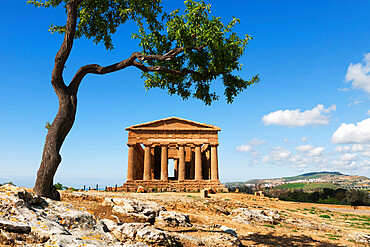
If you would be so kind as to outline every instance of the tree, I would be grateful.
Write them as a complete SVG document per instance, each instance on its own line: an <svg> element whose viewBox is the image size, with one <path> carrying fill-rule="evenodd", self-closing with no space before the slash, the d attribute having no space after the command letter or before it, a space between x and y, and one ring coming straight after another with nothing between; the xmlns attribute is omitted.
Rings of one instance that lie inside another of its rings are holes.
<svg viewBox="0 0 370 247"><path fill-rule="evenodd" d="M350 203L351 206L355 207L355 209L359 206L361 206L370 205L370 196L368 192L363 190L360 190L352 189L347 191L346 195L348 203Z"/></svg>
<svg viewBox="0 0 370 247"><path fill-rule="evenodd" d="M62 26L51 25L50 32L64 34L64 38L61 46L55 57L55 61L51 79L51 83L59 99L59 107L58 112L48 131L34 189L37 194L54 199L60 199L59 194L53 185L53 179L61 160L60 149L75 120L77 104L77 93L81 82L87 74L107 74L133 66L141 70L145 81L145 87L149 89L155 87L167 90L169 94L178 94L185 100L191 96L199 99L210 105L213 101L218 99L218 95L210 90L210 82L219 77L225 88L225 95L228 103L232 103L234 97L249 86L259 81L258 74L250 80L245 80L232 73L241 69L242 65L239 61L251 37L240 38L232 30L239 19L233 18L231 22L225 25L218 18L210 16L210 6L203 2L185 1L186 11L182 16L177 9L169 14L162 12L161 0L32 0L27 3L40 7L57 7L61 6L66 9L67 19L66 24ZM97 64L82 65L68 84L65 83L63 76L66 62L70 55L74 40L83 36L93 40L94 44L103 43L107 50L113 50L112 36L119 25L123 24L130 19L138 23L138 32L132 36L139 40L142 52L133 52L130 57L108 66L101 66Z"/></svg>

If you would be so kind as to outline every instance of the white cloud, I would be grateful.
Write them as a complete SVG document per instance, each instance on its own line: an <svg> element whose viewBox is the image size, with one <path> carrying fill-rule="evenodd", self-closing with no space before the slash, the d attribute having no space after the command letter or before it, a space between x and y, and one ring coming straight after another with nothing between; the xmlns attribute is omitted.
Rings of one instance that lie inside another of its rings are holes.
<svg viewBox="0 0 370 247"><path fill-rule="evenodd" d="M242 146L237 146L236 149L237 151L244 152L249 152L253 150L252 146L250 145L240 145Z"/></svg>
<svg viewBox="0 0 370 247"><path fill-rule="evenodd" d="M351 89L347 88L339 88L338 91L349 91Z"/></svg>
<svg viewBox="0 0 370 247"><path fill-rule="evenodd" d="M335 152L346 153L350 152L351 150L350 146L338 146L340 145L336 146L335 150L334 150Z"/></svg>
<svg viewBox="0 0 370 247"><path fill-rule="evenodd" d="M366 151L361 154L366 157L370 157L370 151Z"/></svg>
<svg viewBox="0 0 370 247"><path fill-rule="evenodd" d="M296 150L300 152L307 152L315 147L311 145L301 145L294 148L296 149Z"/></svg>
<svg viewBox="0 0 370 247"><path fill-rule="evenodd" d="M329 124L329 116L321 113L328 113L336 110L336 105L332 105L332 106L328 108L324 108L324 106L319 104L311 110L307 110L303 112L300 111L300 109L292 110L279 110L268 114L263 116L262 120L265 125L277 125L289 127L301 127L309 125L325 125Z"/></svg>
<svg viewBox="0 0 370 247"><path fill-rule="evenodd" d="M307 164L294 164L289 167L298 168L304 168L308 166Z"/></svg>
<svg viewBox="0 0 370 247"><path fill-rule="evenodd" d="M272 148L274 149L272 150L279 150L283 149L283 146L277 146Z"/></svg>
<svg viewBox="0 0 370 247"><path fill-rule="evenodd" d="M256 146L261 145L266 143L266 140L265 139L261 139L255 138L251 140L248 142L252 145Z"/></svg>
<svg viewBox="0 0 370 247"><path fill-rule="evenodd" d="M302 142L307 142L307 137L303 137L301 138Z"/></svg>
<svg viewBox="0 0 370 247"><path fill-rule="evenodd" d="M284 143L289 143L289 140L286 138L284 138L283 142L284 140Z"/></svg>
<svg viewBox="0 0 370 247"><path fill-rule="evenodd" d="M321 156L326 149L327 148L321 147L317 147L311 150L309 150L308 155L311 156Z"/></svg>
<svg viewBox="0 0 370 247"><path fill-rule="evenodd" d="M348 104L349 108L350 107L364 102L360 100L355 100L357 101L354 101Z"/></svg>
<svg viewBox="0 0 370 247"><path fill-rule="evenodd" d="M291 156L291 152L288 150L284 149L280 146L273 148L273 150L267 155L263 157L262 162L266 163L272 161L278 162L281 161L285 161Z"/></svg>
<svg viewBox="0 0 370 247"><path fill-rule="evenodd" d="M353 64L351 63L348 68L346 76L345 75L346 82L351 82L352 80L352 87L354 88L361 89L365 91L370 93L370 73L369 75L370 69L370 53L368 53L364 55L364 57L361 63Z"/></svg>
<svg viewBox="0 0 370 247"><path fill-rule="evenodd" d="M311 145L301 145L296 147L295 146L296 151L300 152L304 152L305 153L309 156L315 157L318 156L322 156L323 152L327 149L323 147L315 147Z"/></svg>
<svg viewBox="0 0 370 247"><path fill-rule="evenodd" d="M367 115L370 115L370 110L368 110L367 113Z"/></svg>
<svg viewBox="0 0 370 247"><path fill-rule="evenodd" d="M335 143L370 143L370 118L369 118L357 123L356 125L352 123L349 124L343 123L340 126L334 133L332 136L332 141Z"/></svg>
<svg viewBox="0 0 370 247"><path fill-rule="evenodd" d="M364 146L361 144L353 144L352 147L352 152L360 152L365 151Z"/></svg>
<svg viewBox="0 0 370 247"><path fill-rule="evenodd" d="M358 154L356 153L344 153L346 154L342 154L340 157L340 160L345 161L350 161L355 160Z"/></svg>

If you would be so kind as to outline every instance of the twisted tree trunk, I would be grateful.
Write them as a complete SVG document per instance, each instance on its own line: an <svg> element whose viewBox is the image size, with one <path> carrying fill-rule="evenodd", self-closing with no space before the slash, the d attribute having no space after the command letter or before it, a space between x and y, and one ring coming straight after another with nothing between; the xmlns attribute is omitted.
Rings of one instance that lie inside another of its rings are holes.
<svg viewBox="0 0 370 247"><path fill-rule="evenodd" d="M47 197L53 199L60 200L60 196L58 192L53 185L53 179L58 167L61 162L61 156L59 153L62 145L67 135L71 129L73 125L75 118L77 103L77 99L75 95L64 94L59 97L59 109L57 114L48 132L45 143L40 167L37 173L37 178L34 190L38 195Z"/></svg>

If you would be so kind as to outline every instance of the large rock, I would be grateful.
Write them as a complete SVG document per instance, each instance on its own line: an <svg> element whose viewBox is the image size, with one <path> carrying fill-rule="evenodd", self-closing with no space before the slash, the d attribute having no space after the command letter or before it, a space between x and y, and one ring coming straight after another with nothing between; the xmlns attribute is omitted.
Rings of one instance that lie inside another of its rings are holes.
<svg viewBox="0 0 370 247"><path fill-rule="evenodd" d="M110 204L112 207L112 211L115 212L128 215L133 215L139 218L143 218L147 221L153 223L156 216L158 216L160 211L167 211L164 207L157 203L152 201L143 201L135 199L123 198L111 198L105 197L105 204Z"/></svg>
<svg viewBox="0 0 370 247"><path fill-rule="evenodd" d="M53 245L54 246L74 246L78 245L105 246L117 246L121 245L113 235L104 231L104 225L91 214L82 208L77 208L70 204L42 198L35 194L32 190L10 185L0 186L0 245L6 244L11 245L25 246L28 244L35 246Z"/></svg>
<svg viewBox="0 0 370 247"><path fill-rule="evenodd" d="M182 246L178 239L174 236L165 231L159 230L144 223L125 223L112 229L112 234L118 239L123 242L127 242L138 241L151 245L162 246Z"/></svg>
<svg viewBox="0 0 370 247"><path fill-rule="evenodd" d="M238 238L229 234L219 234L215 235L212 235L205 237L202 238L203 242L204 240L204 245L208 247L213 247L236 246L242 246L242 244Z"/></svg>
<svg viewBox="0 0 370 247"><path fill-rule="evenodd" d="M366 245L370 246L370 234L367 234L355 232L355 233L349 235L353 240L357 242L366 244Z"/></svg>
<svg viewBox="0 0 370 247"><path fill-rule="evenodd" d="M252 221L260 222L263 223L276 224L280 219L280 215L276 213L269 210L247 209L249 208L239 208L234 210L233 209L232 213L234 216L234 221L235 221L248 224Z"/></svg>
<svg viewBox="0 0 370 247"><path fill-rule="evenodd" d="M159 216L155 219L159 222L160 222L166 226L175 227L181 226L184 227L191 227L192 225L190 222L188 214L181 213L173 211L160 211Z"/></svg>

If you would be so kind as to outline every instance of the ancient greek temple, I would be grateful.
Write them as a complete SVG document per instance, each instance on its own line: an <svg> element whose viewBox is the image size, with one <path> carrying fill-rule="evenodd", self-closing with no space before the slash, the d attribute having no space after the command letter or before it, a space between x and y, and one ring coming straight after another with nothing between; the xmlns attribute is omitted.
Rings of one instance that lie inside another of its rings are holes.
<svg viewBox="0 0 370 247"><path fill-rule="evenodd" d="M161 191L198 191L204 188L211 188L217 191L221 190L225 187L219 182L219 175L217 149L219 144L218 141L218 133L221 129L215 126L209 125L175 117L172 117L136 125L125 128L128 132L128 158L127 181L121 188L126 191L135 191L140 185L147 189L155 189ZM169 160L173 159L173 172L169 172ZM170 173L174 175L169 176Z"/></svg>

